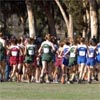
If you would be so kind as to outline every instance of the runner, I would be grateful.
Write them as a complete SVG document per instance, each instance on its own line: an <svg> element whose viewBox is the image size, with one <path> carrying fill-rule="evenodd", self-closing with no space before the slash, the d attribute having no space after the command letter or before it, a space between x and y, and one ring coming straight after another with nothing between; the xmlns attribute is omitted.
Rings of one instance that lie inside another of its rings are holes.
<svg viewBox="0 0 100 100"><path fill-rule="evenodd" d="M24 49L25 49L23 41L24 41L22 37L18 40L17 46L18 45L19 46L22 52L22 55L20 52L19 55L18 68L18 80L16 81L21 82L22 81L22 77L23 71L22 72L23 68L24 55Z"/></svg>
<svg viewBox="0 0 100 100"><path fill-rule="evenodd" d="M33 65L35 57L36 51L36 45L34 44L34 40L35 39L32 38L28 39L27 43L28 42L26 46L25 44L25 53L24 51L25 56L25 60L26 70L28 81L29 82L31 82L31 77L32 79L34 72L33 74L34 70Z"/></svg>
<svg viewBox="0 0 100 100"><path fill-rule="evenodd" d="M5 81L9 81L10 77L10 70L11 72L10 62L9 49L11 44L10 39L7 39L6 42L6 62L5 75Z"/></svg>
<svg viewBox="0 0 100 100"><path fill-rule="evenodd" d="M52 55L52 51L56 51L55 50L54 46L52 42L50 42L51 37L50 34L46 34L45 39L44 43L43 41L38 51L40 56L41 54L42 56L42 68L40 78L40 82L43 82L44 74L46 74L46 83L50 83L49 76L49 70L48 70L50 66L50 63L52 63L52 58L53 60Z"/></svg>
<svg viewBox="0 0 100 100"><path fill-rule="evenodd" d="M40 83L40 79L39 81L41 72L42 64L42 60L41 62L42 58L40 54L39 56L37 53L36 60L36 70L35 75L36 83ZM37 50L40 48L41 42L35 44L37 44Z"/></svg>
<svg viewBox="0 0 100 100"><path fill-rule="evenodd" d="M70 53L69 58L69 66L68 64L70 71L70 78L69 83L73 83L76 73L77 69L77 65L76 67L77 63L77 58L76 51L77 45L76 47L77 42L74 40L73 42L72 38L70 42L70 46L69 53Z"/></svg>
<svg viewBox="0 0 100 100"><path fill-rule="evenodd" d="M40 83L40 79L39 81L41 71L42 65L42 63L41 58L42 60L41 56L37 56L36 61L36 70L35 75L36 83Z"/></svg>
<svg viewBox="0 0 100 100"><path fill-rule="evenodd" d="M79 70L78 68L79 72L79 78L78 83L81 83L82 79L83 81L84 75L83 74L84 72L86 61L87 47L85 44L85 39L83 38L80 39L80 44L78 44L77 49L77 54L78 52L77 58L77 62L79 66L78 65Z"/></svg>
<svg viewBox="0 0 100 100"><path fill-rule="evenodd" d="M63 50L63 43L64 42L60 41L58 49L56 52L56 58L55 67L55 71L53 77L54 80L53 81L54 83L58 83L58 79L60 78L61 74L61 70L62 58L62 54L61 54Z"/></svg>
<svg viewBox="0 0 100 100"><path fill-rule="evenodd" d="M95 80L98 81L98 74L100 71L100 43L98 43L96 49L97 56L96 57L96 61L95 74Z"/></svg>
<svg viewBox="0 0 100 100"><path fill-rule="evenodd" d="M17 75L16 74L18 71L18 66L19 58L19 54L22 54L22 52L20 48L17 44L17 39L15 37L11 37L11 46L9 48L10 61L10 65L12 68L12 72L10 77L10 81L12 81L13 77Z"/></svg>
<svg viewBox="0 0 100 100"><path fill-rule="evenodd" d="M66 39L65 37L64 41L63 50L62 54L63 52L62 65L62 76L61 81L64 85L66 76L67 73L67 81L69 81L69 68L68 70L69 57L68 51L70 47L69 46L70 42L69 44L69 39Z"/></svg>
<svg viewBox="0 0 100 100"><path fill-rule="evenodd" d="M52 52L52 57L53 57L51 65L52 66L48 68L50 68L49 71L50 69L50 74L49 78L52 82L53 81L53 77L55 69L55 65L56 57L56 52ZM55 48L55 51L57 51L58 47L57 41L55 36L51 36L51 41L53 44Z"/></svg>
<svg viewBox="0 0 100 100"><path fill-rule="evenodd" d="M90 41L89 44L87 51L87 60L86 64L88 69L88 83L91 83L92 82L92 78L95 64L96 64L95 55L96 57L96 51L95 50L96 48L93 41Z"/></svg>
<svg viewBox="0 0 100 100"><path fill-rule="evenodd" d="M1 79L0 80L1 82L4 81L5 77L5 53L6 55L5 50L5 40L2 38L3 34L4 33L0 32L0 69Z"/></svg>

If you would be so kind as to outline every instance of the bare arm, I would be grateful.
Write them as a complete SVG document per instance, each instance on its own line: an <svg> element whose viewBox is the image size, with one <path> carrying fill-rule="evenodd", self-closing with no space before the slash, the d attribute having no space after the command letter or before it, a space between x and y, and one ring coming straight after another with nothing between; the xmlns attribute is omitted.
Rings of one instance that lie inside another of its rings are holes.
<svg viewBox="0 0 100 100"><path fill-rule="evenodd" d="M70 47L68 50L64 55L65 57L70 51Z"/></svg>
<svg viewBox="0 0 100 100"><path fill-rule="evenodd" d="M55 48L52 42L51 44L52 50L55 51Z"/></svg>
<svg viewBox="0 0 100 100"><path fill-rule="evenodd" d="M42 52L42 43L38 51L38 56L40 56Z"/></svg>
<svg viewBox="0 0 100 100"><path fill-rule="evenodd" d="M19 47L20 54L23 55L24 54L23 49Z"/></svg>
<svg viewBox="0 0 100 100"><path fill-rule="evenodd" d="M2 43L3 43L3 47L6 47L5 40L3 40Z"/></svg>
<svg viewBox="0 0 100 100"><path fill-rule="evenodd" d="M26 55L27 51L27 47L25 45L24 55Z"/></svg>

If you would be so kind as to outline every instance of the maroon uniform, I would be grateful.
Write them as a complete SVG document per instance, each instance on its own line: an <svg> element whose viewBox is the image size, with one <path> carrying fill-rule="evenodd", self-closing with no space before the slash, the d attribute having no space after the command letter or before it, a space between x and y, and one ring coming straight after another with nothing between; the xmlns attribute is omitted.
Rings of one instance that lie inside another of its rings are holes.
<svg viewBox="0 0 100 100"><path fill-rule="evenodd" d="M61 67L62 63L62 57L58 57L57 55L55 65L57 67Z"/></svg>
<svg viewBox="0 0 100 100"><path fill-rule="evenodd" d="M11 46L10 49L10 65L14 65L18 64L19 58L19 53L20 51L19 46Z"/></svg>
<svg viewBox="0 0 100 100"><path fill-rule="evenodd" d="M23 55L19 53L19 63L18 61L19 65L21 62L22 64L25 58L24 55ZM24 45L18 45L22 50L22 52L24 52L23 49L24 49Z"/></svg>

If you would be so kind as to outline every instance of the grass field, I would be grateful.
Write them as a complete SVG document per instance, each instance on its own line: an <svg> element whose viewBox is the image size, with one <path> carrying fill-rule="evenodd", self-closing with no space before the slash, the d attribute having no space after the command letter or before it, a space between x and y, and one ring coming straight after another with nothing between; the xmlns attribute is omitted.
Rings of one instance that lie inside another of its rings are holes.
<svg viewBox="0 0 100 100"><path fill-rule="evenodd" d="M5 83L0 83L0 100L100 100L100 84L63 84L65 85L61 84L43 84L27 83L21 83L11 82L13 83L9 82L3 82Z"/></svg>

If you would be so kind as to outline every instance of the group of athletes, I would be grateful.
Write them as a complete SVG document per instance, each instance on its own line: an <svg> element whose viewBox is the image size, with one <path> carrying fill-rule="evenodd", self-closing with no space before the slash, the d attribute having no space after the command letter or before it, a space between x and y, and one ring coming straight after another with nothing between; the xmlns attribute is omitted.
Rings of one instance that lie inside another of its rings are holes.
<svg viewBox="0 0 100 100"><path fill-rule="evenodd" d="M86 81L89 83L90 83L94 80L98 81L98 75L100 68L100 43L96 43L92 40L91 40L88 42L86 42L84 38L75 38L74 40L70 38L66 38L62 40L57 41L55 37L50 35L51 34L46 34L44 41L38 44L36 44L34 38L25 38L21 37L18 39L13 36L8 40L4 39L3 38L3 34L4 33L0 32L0 72L1 76L0 80L3 81L12 81L23 82L28 81L26 82L46 83L52 83L50 82L59 83L73 83L76 81L79 83ZM10 68L9 73L6 80L5 78L6 70L5 72L6 66Z"/></svg>

